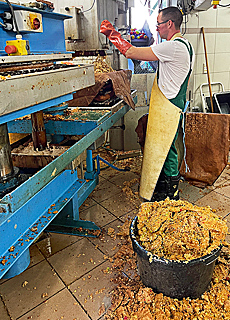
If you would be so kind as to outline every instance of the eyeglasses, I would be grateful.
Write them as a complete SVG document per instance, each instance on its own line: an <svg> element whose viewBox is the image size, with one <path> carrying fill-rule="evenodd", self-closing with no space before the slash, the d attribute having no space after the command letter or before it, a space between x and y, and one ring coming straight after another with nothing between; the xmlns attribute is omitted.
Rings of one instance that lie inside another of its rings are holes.
<svg viewBox="0 0 230 320"><path fill-rule="evenodd" d="M163 22L158 23L157 21L156 27L160 26L159 25L167 23L169 21L175 22L173 20L169 19Z"/></svg>

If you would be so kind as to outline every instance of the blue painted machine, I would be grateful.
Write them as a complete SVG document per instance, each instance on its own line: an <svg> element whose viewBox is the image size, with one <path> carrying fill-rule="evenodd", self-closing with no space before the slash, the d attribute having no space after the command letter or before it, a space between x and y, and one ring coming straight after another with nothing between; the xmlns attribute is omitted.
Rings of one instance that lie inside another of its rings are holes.
<svg viewBox="0 0 230 320"><path fill-rule="evenodd" d="M100 172L99 158L93 160L92 153L92 145L110 128L129 111L130 107L121 100L113 107L109 108L102 114L98 113L95 119L82 121L74 111L71 119L67 116L60 121L49 120L44 124L44 114L51 111L61 114L69 106L65 103L72 98L72 94L76 91L94 84L94 65L71 65L67 63L73 55L65 50L64 21L68 16L47 10L40 10L12 4L0 0L0 90L1 94L0 105L0 216L0 278L9 278L21 273L30 263L29 247L46 228L52 231L81 235L95 236L99 229L93 222L79 220L79 208L98 183L98 176ZM32 133L34 152L45 151L47 147L47 136L50 135L55 142L60 141L67 135L83 136L79 140L49 163L27 179L13 163L8 133ZM75 162L77 157L86 151L86 170L83 177L79 178ZM25 119L31 114L31 120ZM61 105L61 112L56 111Z"/></svg>

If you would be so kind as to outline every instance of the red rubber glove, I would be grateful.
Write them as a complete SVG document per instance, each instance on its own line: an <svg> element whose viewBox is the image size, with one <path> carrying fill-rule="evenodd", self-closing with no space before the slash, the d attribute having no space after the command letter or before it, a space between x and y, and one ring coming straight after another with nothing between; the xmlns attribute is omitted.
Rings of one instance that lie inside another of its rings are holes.
<svg viewBox="0 0 230 320"><path fill-rule="evenodd" d="M108 20L103 20L100 27L100 33L104 34L115 46L124 56L126 52L132 45L127 41L122 38L120 33L117 31L115 29L112 25Z"/></svg>

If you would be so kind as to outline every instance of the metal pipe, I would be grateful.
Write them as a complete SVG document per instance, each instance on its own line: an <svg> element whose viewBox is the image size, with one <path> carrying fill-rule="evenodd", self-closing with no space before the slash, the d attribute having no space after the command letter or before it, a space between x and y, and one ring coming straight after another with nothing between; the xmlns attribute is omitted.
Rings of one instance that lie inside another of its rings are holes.
<svg viewBox="0 0 230 320"><path fill-rule="evenodd" d="M131 29L132 19L131 6L130 8L129 6L129 26Z"/></svg>
<svg viewBox="0 0 230 320"><path fill-rule="evenodd" d="M0 177L3 178L12 174L14 170L13 168L13 164L11 156L11 150L9 138L8 133L7 124L5 123L0 125Z"/></svg>
<svg viewBox="0 0 230 320"><path fill-rule="evenodd" d="M32 129L32 137L33 141L34 149L35 150L41 151L47 148L47 141L45 128L44 124L43 113L42 111L39 111L32 114L31 113Z"/></svg>

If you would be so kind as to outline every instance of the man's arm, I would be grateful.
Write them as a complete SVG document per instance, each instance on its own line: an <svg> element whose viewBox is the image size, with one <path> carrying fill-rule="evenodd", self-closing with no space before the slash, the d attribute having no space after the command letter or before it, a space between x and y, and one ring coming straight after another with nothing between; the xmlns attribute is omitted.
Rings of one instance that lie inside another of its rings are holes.
<svg viewBox="0 0 230 320"><path fill-rule="evenodd" d="M111 23L107 20L103 20L101 24L100 29L100 33L104 34L116 47L120 52L128 58L133 59L147 61L154 61L158 60L157 56L155 55L150 47L135 47L127 41L121 37L121 34L117 31L115 29Z"/></svg>
<svg viewBox="0 0 230 320"><path fill-rule="evenodd" d="M145 61L155 61L159 60L155 54L153 52L151 48L152 47L139 47L131 46L125 53L125 57L129 59L133 59Z"/></svg>

